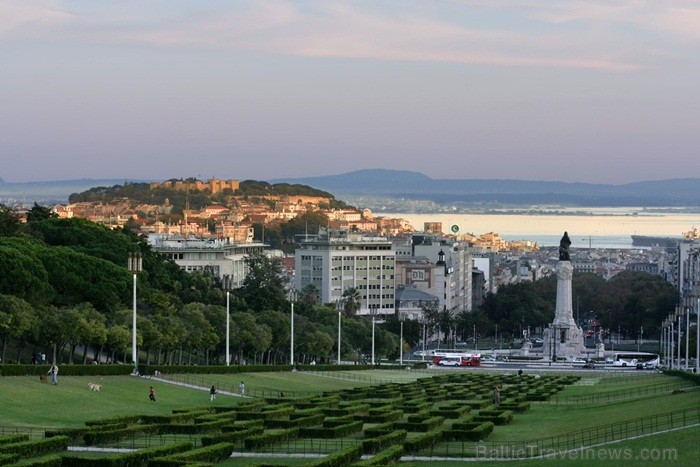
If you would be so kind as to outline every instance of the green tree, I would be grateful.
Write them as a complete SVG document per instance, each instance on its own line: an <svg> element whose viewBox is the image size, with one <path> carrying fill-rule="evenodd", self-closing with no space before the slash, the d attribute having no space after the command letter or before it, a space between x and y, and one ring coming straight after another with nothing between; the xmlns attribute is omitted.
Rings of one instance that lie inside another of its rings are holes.
<svg viewBox="0 0 700 467"><path fill-rule="evenodd" d="M52 212L51 208L38 205L35 201L33 206L27 213L27 222L34 222L39 221L50 218L58 218L57 214Z"/></svg>
<svg viewBox="0 0 700 467"><path fill-rule="evenodd" d="M361 299L360 292L354 287L349 287L345 289L342 295L343 299L343 308L346 315L350 316L354 316L359 310L361 306Z"/></svg>
<svg viewBox="0 0 700 467"><path fill-rule="evenodd" d="M248 272L242 286L235 291L236 295L243 299L248 307L255 312L272 309L282 309L287 302L285 295L285 290L283 281L281 264L278 258L271 258L261 252L249 253L245 261Z"/></svg>
<svg viewBox="0 0 700 467"><path fill-rule="evenodd" d="M0 341L2 344L2 350L0 354L1 361L6 361L6 350L8 342L11 338L22 341L27 338L37 319L34 309L29 303L17 297L10 295L0 295ZM20 361L21 346L16 360Z"/></svg>
<svg viewBox="0 0 700 467"><path fill-rule="evenodd" d="M15 236L23 230L22 224L19 215L16 210L3 204L0 204L0 237L8 237Z"/></svg>

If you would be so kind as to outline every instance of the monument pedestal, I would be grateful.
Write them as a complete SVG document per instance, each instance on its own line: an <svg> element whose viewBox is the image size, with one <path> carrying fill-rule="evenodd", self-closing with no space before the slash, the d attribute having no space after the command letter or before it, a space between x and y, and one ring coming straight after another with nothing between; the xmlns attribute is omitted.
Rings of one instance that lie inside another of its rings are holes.
<svg viewBox="0 0 700 467"><path fill-rule="evenodd" d="M555 317L552 323L544 332L543 340L544 346L543 351L553 362L562 357L567 359L582 356L585 350L583 333L581 329L576 323L573 317L571 280L573 276L573 267L570 261L559 261L556 268L557 278L557 289Z"/></svg>

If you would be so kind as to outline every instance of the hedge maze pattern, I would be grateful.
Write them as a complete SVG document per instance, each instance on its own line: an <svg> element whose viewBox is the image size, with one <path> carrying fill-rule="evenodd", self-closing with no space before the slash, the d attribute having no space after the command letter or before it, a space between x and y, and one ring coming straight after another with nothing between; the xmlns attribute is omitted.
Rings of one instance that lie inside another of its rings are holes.
<svg viewBox="0 0 700 467"><path fill-rule="evenodd" d="M281 453L314 452L323 455L308 462L314 466L378 465L396 461L404 454L425 454L436 448L449 455L451 442L476 442L486 439L499 426L508 424L519 414L529 410L532 401L545 401L568 385L578 380L577 376L531 376L452 373L423 379L403 384L396 383L325 393L319 396L300 399L255 399L243 402L234 407L197 407L177 410L168 416L129 416L86 422L85 427L47 431L45 440L29 441L20 437L0 437L0 464L15 462L21 459L34 460L40 465L164 465L212 464L227 458L235 452ZM77 452L64 452L68 445L116 447L127 445L130 440L163 434L181 436L183 441L120 454L106 453L97 458ZM500 404L494 406L493 387L500 389Z"/></svg>

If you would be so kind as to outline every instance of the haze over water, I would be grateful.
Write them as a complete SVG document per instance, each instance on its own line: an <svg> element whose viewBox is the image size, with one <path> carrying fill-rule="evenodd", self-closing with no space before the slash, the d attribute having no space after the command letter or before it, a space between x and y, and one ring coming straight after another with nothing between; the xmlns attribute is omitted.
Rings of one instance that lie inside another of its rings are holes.
<svg viewBox="0 0 700 467"><path fill-rule="evenodd" d="M417 230L422 230L425 222L442 222L443 233L449 233L451 225L456 225L460 228L458 234L471 233L478 235L489 232L496 232L506 240L530 240L538 243L540 247L557 246L564 231L568 231L573 247L588 247L590 242L591 248L632 248L631 235L682 237L683 233L700 226L700 213L660 213L632 215L628 213L640 211L633 208L609 208L604 210L589 208L577 208L576 211L597 213L589 215L544 214L540 215L526 214L423 214L401 213L381 213L382 216L404 218Z"/></svg>

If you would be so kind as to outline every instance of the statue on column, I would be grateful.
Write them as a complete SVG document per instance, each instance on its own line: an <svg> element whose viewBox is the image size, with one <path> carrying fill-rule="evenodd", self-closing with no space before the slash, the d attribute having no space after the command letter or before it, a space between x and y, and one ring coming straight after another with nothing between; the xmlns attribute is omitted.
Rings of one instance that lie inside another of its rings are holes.
<svg viewBox="0 0 700 467"><path fill-rule="evenodd" d="M565 231L563 236L560 241L559 252L559 261L571 261L570 256L569 248L571 244L571 240L569 239L568 232Z"/></svg>

